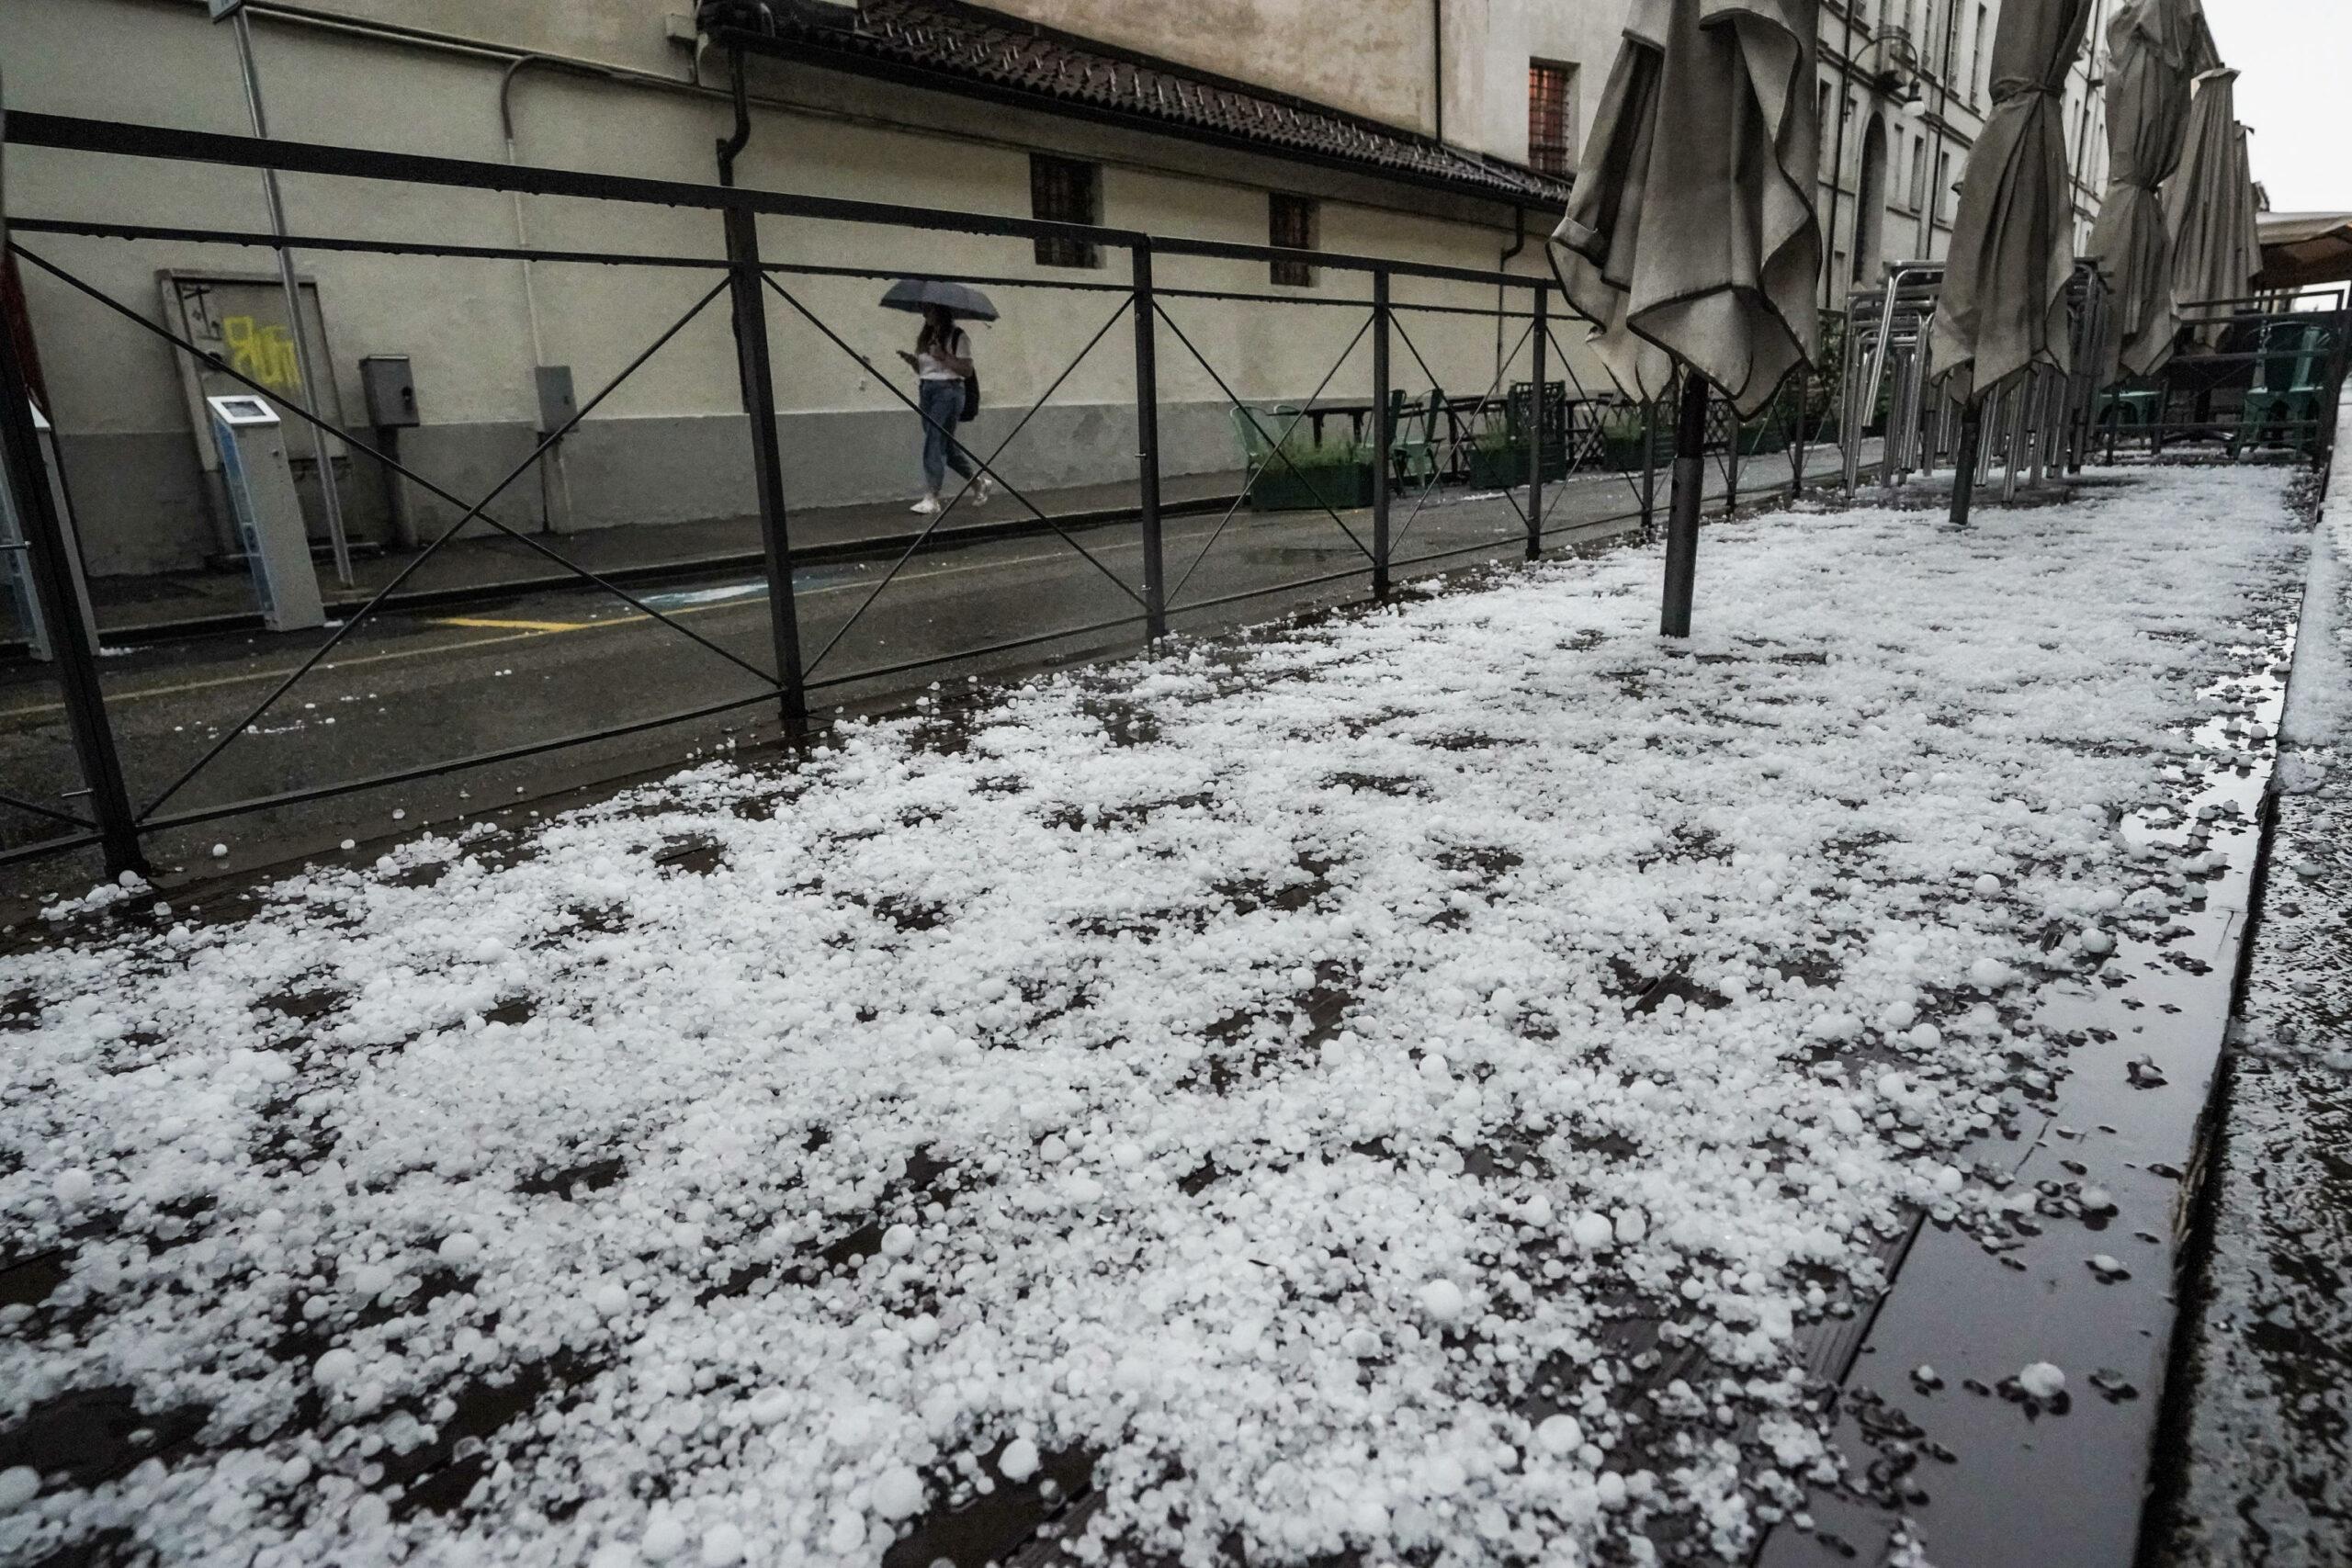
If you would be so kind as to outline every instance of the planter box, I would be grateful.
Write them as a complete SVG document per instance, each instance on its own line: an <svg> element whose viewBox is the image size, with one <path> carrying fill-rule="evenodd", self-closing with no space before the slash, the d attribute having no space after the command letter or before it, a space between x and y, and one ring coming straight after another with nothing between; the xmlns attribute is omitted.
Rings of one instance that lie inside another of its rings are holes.
<svg viewBox="0 0 2352 1568"><path fill-rule="evenodd" d="M1610 468L1623 472L1636 472L1644 468L1643 439L1639 432L1626 434L1604 434L1604 462ZM1671 433L1660 429L1652 442L1654 465L1662 468L1669 466L1672 458Z"/></svg>
<svg viewBox="0 0 2352 1568"><path fill-rule="evenodd" d="M1467 479L1471 488L1480 490L1504 490L1525 484L1529 469L1529 457L1524 447L1514 446L1493 450L1473 447L1466 454Z"/></svg>
<svg viewBox="0 0 2352 1568"><path fill-rule="evenodd" d="M1278 460L1250 483L1249 504L1256 511L1318 511L1327 505L1337 511L1370 506L1374 478L1369 462L1301 464L1296 469Z"/></svg>

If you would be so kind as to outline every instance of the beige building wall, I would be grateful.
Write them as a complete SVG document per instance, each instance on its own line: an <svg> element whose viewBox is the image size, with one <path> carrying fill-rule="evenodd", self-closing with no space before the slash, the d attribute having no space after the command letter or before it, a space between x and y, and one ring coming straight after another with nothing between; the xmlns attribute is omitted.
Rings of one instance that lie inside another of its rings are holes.
<svg viewBox="0 0 2352 1568"><path fill-rule="evenodd" d="M1494 156L1524 163L1529 157L1529 71L1536 60L1572 67L1572 96L1577 151L1589 138L1604 85L1617 55L1626 8L1623 0L1553 5L1531 4L1526 0L1442 0L1446 20L1447 138Z"/></svg>
<svg viewBox="0 0 2352 1568"><path fill-rule="evenodd" d="M1317 196L1323 250L1490 267L1514 237L1508 209L1388 183L762 62L753 85L761 105L739 180L752 187L1026 216L1033 148L1100 160L1105 223L1155 232L1264 243L1270 189ZM331 363L348 418L360 420L359 358L378 353L411 355L425 426L403 435L403 457L470 497L526 457L535 440L534 364L570 365L584 400L718 280L715 270L558 263L509 261L383 256L311 250L299 263L321 288ZM189 564L220 545L172 349L29 267L26 285L93 569L109 573ZM542 46L631 66L624 80L534 65L514 81L514 154L522 163L707 182L729 114L720 95L687 90L690 53L664 38L662 4L501 6L503 49ZM723 296L601 405L565 446L578 527L711 517L751 510L749 458ZM0 6L9 107L243 133L247 126L231 36L182 0L45 0ZM496 162L507 156L497 105L509 56L263 17L254 31L274 132L282 137ZM1111 251L1098 271L1040 267L1027 242L769 218L760 225L765 259L797 265L985 274L1006 318L977 334L990 411L967 435L988 452L1122 305L1127 258ZM877 279L785 276L779 281L883 375L866 370L779 299L769 301L791 502L805 505L911 494L919 426L886 387L914 321L876 309ZM291 231L300 233L641 253L708 261L722 250L717 220L703 212L298 176L284 182ZM1276 303L1167 299L1168 314L1242 397L1302 400L1340 360L1325 397L1364 396L1371 377L1363 276L1324 268L1312 289L1274 289L1262 265L1161 257L1160 288L1233 288L1279 296ZM263 231L267 221L256 174L13 148L6 190L12 215ZM1112 325L1003 460L1003 473L1025 489L1133 475L1132 325ZM274 264L263 249L27 235L26 246L153 319L160 268L263 274ZM1240 466L1223 391L1170 329L1159 346L1167 470L1178 473ZM1478 314L1407 317L1414 342L1448 389L1476 397L1497 377L1497 322ZM337 8L484 41L486 6L340 0ZM1492 311L1491 289L1400 281L1398 300ZM344 491L364 528L383 530L379 484L371 466L348 476ZM539 485L527 477L497 510L516 527L543 523ZM1397 379L1418 395L1430 379L1399 344ZM415 495L418 521L428 533L456 510ZM1512 265L1532 276L1543 264L1532 244Z"/></svg>
<svg viewBox="0 0 2352 1568"><path fill-rule="evenodd" d="M1271 88L1428 135L1434 132L1436 118L1436 28L1439 11L1450 0L998 0L995 7L1045 25Z"/></svg>

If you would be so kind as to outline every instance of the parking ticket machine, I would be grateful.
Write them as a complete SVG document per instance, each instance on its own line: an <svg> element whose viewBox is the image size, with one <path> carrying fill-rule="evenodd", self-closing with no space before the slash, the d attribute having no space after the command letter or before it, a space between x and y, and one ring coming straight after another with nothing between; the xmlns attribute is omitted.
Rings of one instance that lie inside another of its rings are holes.
<svg viewBox="0 0 2352 1568"><path fill-rule="evenodd" d="M207 398L226 489L265 625L272 632L322 627L325 615L279 416L266 400L251 394Z"/></svg>

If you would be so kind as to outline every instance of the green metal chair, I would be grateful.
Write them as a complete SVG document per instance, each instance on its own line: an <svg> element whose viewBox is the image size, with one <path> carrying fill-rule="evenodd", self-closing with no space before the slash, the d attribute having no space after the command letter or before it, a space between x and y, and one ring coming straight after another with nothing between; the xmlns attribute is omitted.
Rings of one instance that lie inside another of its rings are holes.
<svg viewBox="0 0 2352 1568"><path fill-rule="evenodd" d="M1270 421L1266 414L1236 402L1228 411L1241 447L1245 472L1256 472L1271 461L1273 448L1272 434L1279 432L1279 423Z"/></svg>
<svg viewBox="0 0 2352 1568"><path fill-rule="evenodd" d="M2143 429L2154 422L2164 397L2162 386L2124 383L2101 394L2098 413L2098 424L2104 429L2112 420L2117 425L2127 424Z"/></svg>
<svg viewBox="0 0 2352 1568"><path fill-rule="evenodd" d="M2326 365L2334 344L2328 330L2316 324L2280 321L2265 328L2254 383L2245 395L2237 428L2229 445L2233 458L2245 446L2259 444L2275 425L2289 430L2316 426L2323 414Z"/></svg>
<svg viewBox="0 0 2352 1568"><path fill-rule="evenodd" d="M1391 390L1389 414L1390 442L1389 461L1392 474L1408 485L1429 486L1436 481L1439 470L1437 426L1443 411L1443 393L1433 388L1427 401L1408 403L1401 388Z"/></svg>

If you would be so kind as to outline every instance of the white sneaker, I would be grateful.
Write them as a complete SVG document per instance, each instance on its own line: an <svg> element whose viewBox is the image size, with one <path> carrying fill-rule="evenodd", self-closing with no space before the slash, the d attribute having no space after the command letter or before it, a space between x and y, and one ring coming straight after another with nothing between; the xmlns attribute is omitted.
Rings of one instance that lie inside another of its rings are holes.
<svg viewBox="0 0 2352 1568"><path fill-rule="evenodd" d="M987 505L997 492L997 487L988 476L982 474L974 484L973 491L973 501L975 505Z"/></svg>
<svg viewBox="0 0 2352 1568"><path fill-rule="evenodd" d="M926 495L912 505L910 510L914 513L928 515L937 513L941 509L941 504L936 497Z"/></svg>

